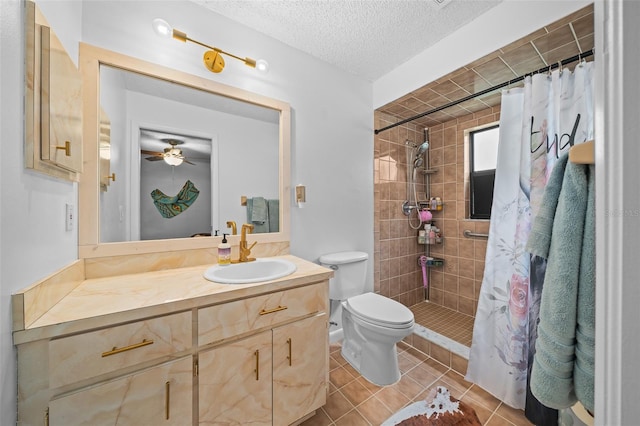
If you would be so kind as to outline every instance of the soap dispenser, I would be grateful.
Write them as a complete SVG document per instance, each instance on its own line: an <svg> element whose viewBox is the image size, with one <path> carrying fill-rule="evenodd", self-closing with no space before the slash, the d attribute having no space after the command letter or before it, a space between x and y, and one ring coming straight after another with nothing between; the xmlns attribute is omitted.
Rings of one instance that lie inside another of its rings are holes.
<svg viewBox="0 0 640 426"><path fill-rule="evenodd" d="M228 243L226 238L228 234L223 234L222 242L218 246L218 265L229 265L231 262L231 245Z"/></svg>

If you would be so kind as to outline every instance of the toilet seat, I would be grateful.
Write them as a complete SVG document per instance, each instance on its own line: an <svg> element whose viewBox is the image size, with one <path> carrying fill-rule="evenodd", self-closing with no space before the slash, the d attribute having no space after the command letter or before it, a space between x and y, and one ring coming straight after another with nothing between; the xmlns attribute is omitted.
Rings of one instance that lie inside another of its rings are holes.
<svg viewBox="0 0 640 426"><path fill-rule="evenodd" d="M404 329L412 327L414 322L414 315L407 307L398 302L375 293L364 293L347 299L346 304L347 309L354 315L366 322L383 327L397 329Z"/></svg>

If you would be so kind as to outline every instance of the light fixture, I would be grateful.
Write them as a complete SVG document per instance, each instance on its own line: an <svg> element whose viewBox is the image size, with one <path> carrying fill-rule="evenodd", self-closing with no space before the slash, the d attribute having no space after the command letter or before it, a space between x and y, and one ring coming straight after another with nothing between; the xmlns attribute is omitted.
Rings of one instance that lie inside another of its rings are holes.
<svg viewBox="0 0 640 426"><path fill-rule="evenodd" d="M244 62L248 66L255 68L264 73L268 72L269 66L266 60L261 59L257 61L248 57L243 58L209 45L203 43L188 37L186 33L172 28L166 21L160 18L153 19L152 25L155 32L162 37L172 37L180 41L185 42L189 41L211 50L206 51L203 57L203 61L207 69L215 73L219 73L224 69L225 63L224 59L221 55L226 55Z"/></svg>
<svg viewBox="0 0 640 426"><path fill-rule="evenodd" d="M164 151L163 158L166 163L172 166L178 166L182 164L184 160L181 149L175 148L166 148Z"/></svg>

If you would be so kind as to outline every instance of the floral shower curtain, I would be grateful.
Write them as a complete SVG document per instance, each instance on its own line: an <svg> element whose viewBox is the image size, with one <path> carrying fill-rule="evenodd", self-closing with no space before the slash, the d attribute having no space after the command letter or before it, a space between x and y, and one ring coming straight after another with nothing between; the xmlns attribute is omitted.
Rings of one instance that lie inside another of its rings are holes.
<svg viewBox="0 0 640 426"><path fill-rule="evenodd" d="M466 379L477 384L513 408L524 409L527 398L527 379L530 371L529 360L533 358L541 290L546 264L538 258L532 258L525 248L532 222L538 209L546 183L556 160L573 145L593 138L593 63L582 62L572 72L568 69L527 77L523 88L504 90L502 98L498 155L489 235L483 280L478 303Z"/></svg>

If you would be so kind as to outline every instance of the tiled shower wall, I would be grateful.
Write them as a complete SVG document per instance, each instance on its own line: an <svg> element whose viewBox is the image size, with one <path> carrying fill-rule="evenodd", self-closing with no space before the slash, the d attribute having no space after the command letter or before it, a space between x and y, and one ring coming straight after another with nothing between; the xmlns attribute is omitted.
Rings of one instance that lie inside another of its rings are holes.
<svg viewBox="0 0 640 426"><path fill-rule="evenodd" d="M382 132L375 136L374 149L374 275L375 292L398 301L406 306L410 306L424 300L424 292L422 288L421 273L418 263L418 257L424 253L424 246L417 243L417 230L411 229L407 218L402 212L402 203L407 199L407 185L406 140L419 144L424 140L423 133L410 123ZM375 112L374 118L375 128L380 128L396 122L397 120L386 114ZM416 191L424 197L425 186L423 174L416 178L417 184ZM414 216L414 227L418 224Z"/></svg>
<svg viewBox="0 0 640 426"><path fill-rule="evenodd" d="M430 192L427 196L440 196L444 204L443 210L433 214L435 225L441 229L444 244L430 246L430 256L444 258L444 266L431 268L429 299L433 302L468 315L475 315L484 268L487 240L478 238L466 238L463 234L464 230L480 233L489 233L489 220L469 220L469 201L468 178L465 172L466 150L464 134L465 130L499 121L499 107L490 108L440 124L429 129L429 167L438 171L429 175ZM422 288L422 275L416 259L424 253L425 246L417 244L418 231L411 228L401 209L402 202L407 199L405 140L409 140L419 144L424 140L423 131L408 123L376 135L374 149L375 199L374 234L375 244L374 265L375 291L409 306L424 300L424 292ZM395 122L395 118L379 112L375 112L375 128L380 128ZM418 198L424 198L425 178L420 174L417 179Z"/></svg>

